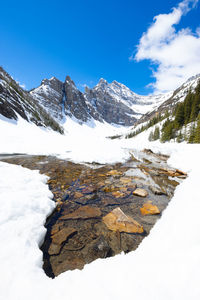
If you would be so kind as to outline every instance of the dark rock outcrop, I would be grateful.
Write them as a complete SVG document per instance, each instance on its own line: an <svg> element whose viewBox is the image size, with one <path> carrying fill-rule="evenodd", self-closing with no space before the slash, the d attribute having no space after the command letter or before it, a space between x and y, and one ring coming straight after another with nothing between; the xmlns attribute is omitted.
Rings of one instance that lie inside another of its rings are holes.
<svg viewBox="0 0 200 300"><path fill-rule="evenodd" d="M29 122L32 122L39 126L50 127L54 130L58 131L62 133L63 131L60 125L43 109L39 103L36 103L35 99L30 95L30 93L22 89L16 81L14 80L0 67L0 114L4 116L9 119L18 120L18 115Z"/></svg>

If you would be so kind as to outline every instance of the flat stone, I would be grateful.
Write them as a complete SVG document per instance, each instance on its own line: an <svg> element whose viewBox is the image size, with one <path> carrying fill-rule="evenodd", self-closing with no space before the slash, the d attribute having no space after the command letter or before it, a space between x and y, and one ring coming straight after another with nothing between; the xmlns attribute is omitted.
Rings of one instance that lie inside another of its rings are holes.
<svg viewBox="0 0 200 300"><path fill-rule="evenodd" d="M117 207L105 216L103 217L103 221L104 223L108 228L109 229L116 232L116 231L128 233L143 233L144 231L143 226L142 226L137 222L129 216L125 215L123 211L118 207Z"/></svg>
<svg viewBox="0 0 200 300"><path fill-rule="evenodd" d="M107 172L107 175L112 176L121 176L123 173L119 171L115 170L110 170L112 171Z"/></svg>
<svg viewBox="0 0 200 300"><path fill-rule="evenodd" d="M119 191L115 191L117 192L112 192L112 195L116 198L121 198L119 197L123 198L125 195L125 194Z"/></svg>
<svg viewBox="0 0 200 300"><path fill-rule="evenodd" d="M137 188L133 193L134 195L142 197L146 197L148 194L149 193L145 190L141 188Z"/></svg>
<svg viewBox="0 0 200 300"><path fill-rule="evenodd" d="M77 232L77 230L73 228L67 227L64 228L59 231L55 231L54 229L52 236L51 234L52 242L48 250L49 255L55 255L59 254L61 248L63 244L73 233Z"/></svg>
<svg viewBox="0 0 200 300"><path fill-rule="evenodd" d="M132 182L132 179L127 177L122 177L121 176L120 181L122 184L127 184Z"/></svg>
<svg viewBox="0 0 200 300"><path fill-rule="evenodd" d="M141 214L144 215L153 215L160 214L160 212L157 206L155 205L153 205L149 202L148 202L144 204L142 208L140 208Z"/></svg>
<svg viewBox="0 0 200 300"><path fill-rule="evenodd" d="M56 244L60 245L61 244L65 241L66 241L66 240L69 236L77 231L76 229L68 227L64 227L64 228L57 232L51 236L52 240L53 243Z"/></svg>
<svg viewBox="0 0 200 300"><path fill-rule="evenodd" d="M80 207L73 212L62 216L63 217L60 217L61 220L78 219L87 219L96 218L101 216L101 212L99 208L90 206L83 206L85 207Z"/></svg>

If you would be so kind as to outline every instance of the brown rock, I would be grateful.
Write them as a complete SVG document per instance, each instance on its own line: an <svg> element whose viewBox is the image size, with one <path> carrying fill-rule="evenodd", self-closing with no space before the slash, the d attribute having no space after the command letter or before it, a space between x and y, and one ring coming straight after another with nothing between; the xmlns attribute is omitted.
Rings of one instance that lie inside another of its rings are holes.
<svg viewBox="0 0 200 300"><path fill-rule="evenodd" d="M134 195L142 197L146 197L148 194L149 193L145 190L141 188L137 188L133 193Z"/></svg>
<svg viewBox="0 0 200 300"><path fill-rule="evenodd" d="M122 210L118 207L105 216L103 217L103 221L108 228L113 231L116 231L130 233L142 233L144 232L143 228L140 224L130 217L124 214Z"/></svg>
<svg viewBox="0 0 200 300"><path fill-rule="evenodd" d="M55 234L53 230L53 234L54 233L51 237L52 239L52 243L51 243L48 251L49 255L55 255L59 254L61 248L63 243L64 242L74 233L76 232L76 229L68 227L66 227L57 232L57 230Z"/></svg>
<svg viewBox="0 0 200 300"><path fill-rule="evenodd" d="M75 192L74 194L74 198L77 199L83 197L83 194L79 192Z"/></svg>
<svg viewBox="0 0 200 300"><path fill-rule="evenodd" d="M112 192L112 194L115 198L119 198L122 197L122 199L125 195L125 194L119 191L115 191L117 192Z"/></svg>
<svg viewBox="0 0 200 300"><path fill-rule="evenodd" d="M151 215L160 214L160 212L157 206L155 205L153 205L149 202L148 202L144 204L142 208L140 208L141 214L144 215L149 215L149 214Z"/></svg>
<svg viewBox="0 0 200 300"><path fill-rule="evenodd" d="M166 192L162 191L161 189L154 186L149 186L149 189L156 195L166 195Z"/></svg>
<svg viewBox="0 0 200 300"><path fill-rule="evenodd" d="M52 240L53 243L56 244L61 244L72 234L76 232L76 229L68 227L66 227L62 229L51 236Z"/></svg>
<svg viewBox="0 0 200 300"><path fill-rule="evenodd" d="M73 212L62 216L62 217L59 218L63 220L74 219L85 219L96 218L101 216L101 212L99 208L95 207L87 206L83 206L85 207L80 207Z"/></svg>
<svg viewBox="0 0 200 300"><path fill-rule="evenodd" d="M105 186L103 189L104 192L108 193L113 192L118 190L119 189L115 186L111 185L109 186Z"/></svg>
<svg viewBox="0 0 200 300"><path fill-rule="evenodd" d="M122 174L122 172L116 170L112 170L108 172L107 175L112 176L121 176Z"/></svg>
<svg viewBox="0 0 200 300"><path fill-rule="evenodd" d="M85 263L84 260L78 257L76 257L74 258L69 260L65 260L60 263L58 263L53 266L53 271L55 275L56 276L63 272L67 271L65 270L83 269Z"/></svg>
<svg viewBox="0 0 200 300"><path fill-rule="evenodd" d="M121 176L120 181L122 184L127 184L132 182L132 179L128 177L122 177Z"/></svg>

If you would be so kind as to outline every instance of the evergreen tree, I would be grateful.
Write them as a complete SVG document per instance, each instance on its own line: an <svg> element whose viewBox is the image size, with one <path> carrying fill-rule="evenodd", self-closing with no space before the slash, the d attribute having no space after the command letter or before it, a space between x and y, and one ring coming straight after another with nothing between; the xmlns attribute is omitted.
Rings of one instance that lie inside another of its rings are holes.
<svg viewBox="0 0 200 300"><path fill-rule="evenodd" d="M169 141L173 138L175 138L175 135L174 122L169 122L171 123L167 123L169 124L165 126L164 127L162 130L161 140L162 142Z"/></svg>
<svg viewBox="0 0 200 300"><path fill-rule="evenodd" d="M194 96L193 95L191 92L191 90L186 97L184 103L184 114L185 124L189 123L190 118L191 114L192 104Z"/></svg>
<svg viewBox="0 0 200 300"><path fill-rule="evenodd" d="M177 139L175 140L179 143L183 141L183 135L180 129Z"/></svg>
<svg viewBox="0 0 200 300"><path fill-rule="evenodd" d="M149 141L153 141L153 131L151 131L148 138Z"/></svg>
<svg viewBox="0 0 200 300"><path fill-rule="evenodd" d="M195 135L195 130L196 132L195 125L192 125L190 129L189 141L187 142L192 143L194 143Z"/></svg>
<svg viewBox="0 0 200 300"><path fill-rule="evenodd" d="M200 115L198 118L197 126L195 130L194 137L194 143L200 143Z"/></svg>
<svg viewBox="0 0 200 300"><path fill-rule="evenodd" d="M181 104L178 104L175 114L175 124L177 128L179 128L183 126L184 124L185 119L184 116L184 103L179 103Z"/></svg>
<svg viewBox="0 0 200 300"><path fill-rule="evenodd" d="M160 137L160 130L158 126L156 126L154 132L153 136L154 140L158 140Z"/></svg>

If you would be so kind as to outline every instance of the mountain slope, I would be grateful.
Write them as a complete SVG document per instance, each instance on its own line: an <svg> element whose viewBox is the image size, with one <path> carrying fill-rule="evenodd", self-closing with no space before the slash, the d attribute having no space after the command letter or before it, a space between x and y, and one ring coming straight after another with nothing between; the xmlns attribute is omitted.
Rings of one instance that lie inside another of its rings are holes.
<svg viewBox="0 0 200 300"><path fill-rule="evenodd" d="M71 78L68 75L64 83L54 77L50 79L44 79L39 87L30 91L30 93L43 108L58 121L61 122L65 116L69 116L70 118L74 118L80 123L85 123L93 120L97 120L101 122L106 122L110 124L114 124L124 126L131 126L145 113L150 110L154 109L171 96L172 92L164 95L152 96L141 96L136 94L124 85L115 81L109 84L106 80L102 79L99 82L94 88L90 89L86 86L85 93L80 92Z"/></svg>
<svg viewBox="0 0 200 300"><path fill-rule="evenodd" d="M49 127L61 133L64 131L59 124L48 114L46 112L33 98L28 92L23 90L4 70L4 69L0 67L0 114L10 119L18 120L18 115L27 121L35 123L38 126Z"/></svg>
<svg viewBox="0 0 200 300"><path fill-rule="evenodd" d="M141 120L138 120L137 124L140 124L146 122L154 117L159 114L163 114L167 111L171 114L174 108L179 102L183 102L185 98L189 91L193 92L195 89L200 79L200 74L197 74L197 75L190 78L183 84L177 89L173 92L171 96L159 105L154 109L148 112L139 119Z"/></svg>
<svg viewBox="0 0 200 300"><path fill-rule="evenodd" d="M100 107L105 105L105 103L110 105L111 109L115 109L116 107L120 108L120 112L122 115L122 117L126 114L127 120L130 126L133 119L139 119L142 115L151 110L156 108L164 101L170 97L173 93L169 93L161 95L155 95L145 96L139 95L130 90L129 88L122 84L115 81L109 84L106 80L100 79L99 83L92 89L86 88L85 95L89 102L96 106L97 110L100 110ZM130 121L128 118L129 115Z"/></svg>

